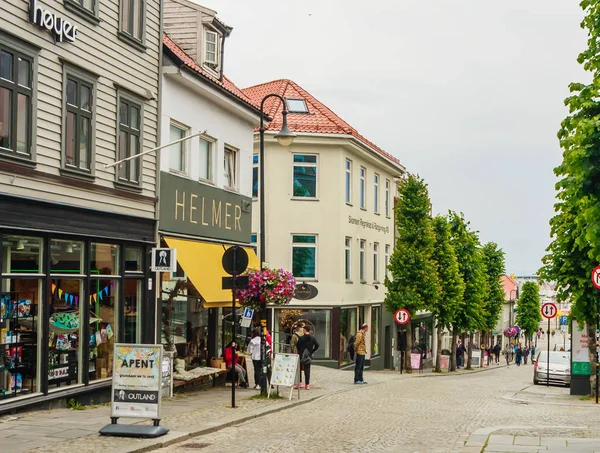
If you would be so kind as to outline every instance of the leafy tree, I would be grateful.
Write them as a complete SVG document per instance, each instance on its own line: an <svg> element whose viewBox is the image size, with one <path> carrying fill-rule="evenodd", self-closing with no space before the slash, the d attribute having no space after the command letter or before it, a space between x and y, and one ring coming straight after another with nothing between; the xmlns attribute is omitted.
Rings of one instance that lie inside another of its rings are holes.
<svg viewBox="0 0 600 453"><path fill-rule="evenodd" d="M495 329L501 314L504 302L505 294L501 281L501 277L505 274L505 255L503 250L499 248L497 244L493 242L488 242L482 248L484 264L486 270L485 277L487 281L486 287L487 291L485 305L485 313L484 326L486 334Z"/></svg>
<svg viewBox="0 0 600 453"><path fill-rule="evenodd" d="M481 329L485 326L485 317L484 302L487 291L486 285L484 260L477 233L469 229L469 223L465 220L463 215L450 211L449 220L452 241L458 261L460 274L465 285L463 301L452 324L453 332L452 345L454 357L458 333L467 332L469 337L467 369L471 369L472 355L472 340L474 331ZM455 362L450 369L455 370Z"/></svg>
<svg viewBox="0 0 600 453"><path fill-rule="evenodd" d="M542 319L540 308L539 286L534 282L526 282L523 286L518 302L517 307L516 323L521 329L525 330L526 337L530 343L533 335L538 329L539 323Z"/></svg>
<svg viewBox="0 0 600 453"><path fill-rule="evenodd" d="M598 308L598 292L591 283L591 271L600 260L600 165L600 65L600 1L584 0L579 3L585 14L581 27L588 33L588 47L578 56L578 61L593 76L590 84L570 83L571 95L564 101L570 113L562 122L558 135L560 144L563 149L563 161L554 171L559 178L556 188L558 201L555 205L556 214L550 221L552 241L548 248L540 274L545 281L557 281L557 301L572 300L572 316L580 322L586 322L588 332L590 363L594 364L596 351L595 337ZM592 366L590 379L592 395L595 394L595 365Z"/></svg>
<svg viewBox="0 0 600 453"><path fill-rule="evenodd" d="M431 216L431 204L426 183L418 176L410 174L400 182L398 202L395 208L397 231L397 237L395 247L390 259L389 267L391 278L386 277L385 284L387 291L385 299L386 308L393 313L400 308L408 309L412 317L419 310L423 309L432 304L437 300L439 293L435 263L432 258L435 241ZM410 352L412 348L412 325L408 322L406 335L407 339L405 346L405 367L408 372L412 371L410 360Z"/></svg>
<svg viewBox="0 0 600 453"><path fill-rule="evenodd" d="M433 255L437 270L437 275L440 288L439 296L435 303L430 305L430 309L434 316L437 322L437 335L436 372L442 372L440 367L442 344L442 334L445 329L451 330L453 320L461 306L464 293L465 286L460 274L458 262L451 240L449 223L446 217L437 215L433 220L433 226L435 234L435 243Z"/></svg>

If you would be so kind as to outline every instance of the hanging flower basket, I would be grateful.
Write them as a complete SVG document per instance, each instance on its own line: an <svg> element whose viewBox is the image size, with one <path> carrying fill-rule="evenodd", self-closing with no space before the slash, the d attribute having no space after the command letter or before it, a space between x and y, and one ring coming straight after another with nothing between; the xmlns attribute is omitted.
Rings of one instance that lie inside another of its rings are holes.
<svg viewBox="0 0 600 453"><path fill-rule="evenodd" d="M250 270L247 274L249 278L249 284L247 289L237 291L236 295L241 305L254 309L259 309L262 303L280 306L288 304L295 295L296 285L295 277L289 272L282 269L265 269L263 270Z"/></svg>
<svg viewBox="0 0 600 453"><path fill-rule="evenodd" d="M514 327L505 328L503 332L505 336L510 338L514 337L518 335L518 329L516 326Z"/></svg>

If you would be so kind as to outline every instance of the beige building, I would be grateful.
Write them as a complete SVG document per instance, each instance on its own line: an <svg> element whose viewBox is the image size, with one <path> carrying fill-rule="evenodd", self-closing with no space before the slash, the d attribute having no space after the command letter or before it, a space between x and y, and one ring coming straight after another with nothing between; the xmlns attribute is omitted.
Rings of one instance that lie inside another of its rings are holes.
<svg viewBox="0 0 600 453"><path fill-rule="evenodd" d="M265 113L274 120L267 126L265 152L266 260L271 268L291 269L297 280L315 286L319 294L311 300L295 300L286 308L272 310L270 320L278 350L285 350L292 324L300 319L313 325L320 348L314 356L324 364L340 367L349 362L346 348L348 340L364 322L369 324L368 355L372 367L390 366L392 337L395 331L388 316L384 316L385 272L394 244L394 228L393 209L396 181L405 172L398 160L375 145L294 82L287 80L279 80L242 90L258 105L266 94L276 93L285 98L289 112L288 125L298 135L290 147L282 148L273 137L280 128L282 120L282 101L271 97L265 104ZM258 174L258 134L255 144L253 230L256 239L259 231Z"/></svg>
<svg viewBox="0 0 600 453"><path fill-rule="evenodd" d="M87 395L110 390L114 342L155 342L155 292L146 260L156 240L156 194L157 166L155 153L115 166L106 166L158 145L159 82L161 53L161 2L157 0L67 0L56 2L45 0L7 0L0 2L0 206L1 273L0 324L0 412L14 410L26 404L64 404L67 397L86 402Z"/></svg>

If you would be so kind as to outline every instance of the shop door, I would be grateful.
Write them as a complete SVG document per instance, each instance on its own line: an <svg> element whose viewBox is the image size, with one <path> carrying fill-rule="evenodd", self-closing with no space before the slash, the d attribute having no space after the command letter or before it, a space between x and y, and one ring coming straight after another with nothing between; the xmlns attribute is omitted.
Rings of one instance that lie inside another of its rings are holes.
<svg viewBox="0 0 600 453"><path fill-rule="evenodd" d="M391 369L392 367L391 360L393 352L392 349L392 343L391 326L385 326L385 342L384 365L384 369Z"/></svg>

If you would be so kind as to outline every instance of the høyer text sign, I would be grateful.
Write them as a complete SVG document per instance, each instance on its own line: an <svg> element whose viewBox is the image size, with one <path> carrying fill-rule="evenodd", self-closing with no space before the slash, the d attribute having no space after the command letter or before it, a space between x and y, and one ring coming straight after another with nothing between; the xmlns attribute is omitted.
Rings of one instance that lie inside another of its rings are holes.
<svg viewBox="0 0 600 453"><path fill-rule="evenodd" d="M557 314L558 311L556 305L552 303L544 303L541 308L541 312L542 316L546 319L550 319L554 318Z"/></svg>
<svg viewBox="0 0 600 453"><path fill-rule="evenodd" d="M77 36L78 26L74 25L68 20L58 16L51 11L43 8L41 4L39 4L37 0L30 0L29 17L30 22L34 23L39 27L50 32L53 36L56 42L62 42L66 40L71 42L75 42Z"/></svg>

